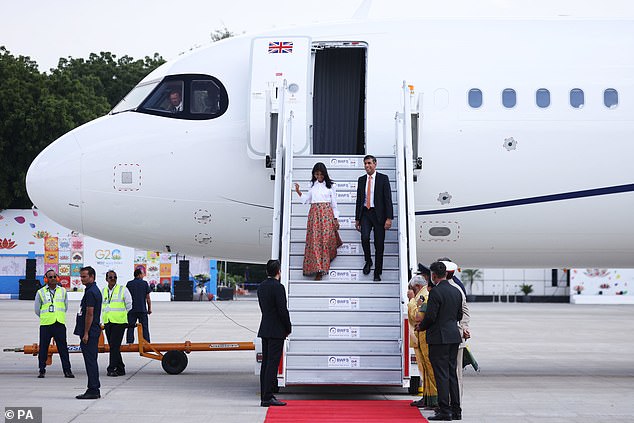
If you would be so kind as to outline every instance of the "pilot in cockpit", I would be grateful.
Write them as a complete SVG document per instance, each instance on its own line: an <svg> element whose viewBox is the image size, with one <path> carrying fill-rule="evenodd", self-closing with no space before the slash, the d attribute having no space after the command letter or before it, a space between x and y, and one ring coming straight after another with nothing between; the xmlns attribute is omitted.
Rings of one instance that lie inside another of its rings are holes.
<svg viewBox="0 0 634 423"><path fill-rule="evenodd" d="M178 113L183 111L183 104L182 99L181 92L177 90L173 90L170 92L169 99L170 103L168 108L167 110L172 113Z"/></svg>

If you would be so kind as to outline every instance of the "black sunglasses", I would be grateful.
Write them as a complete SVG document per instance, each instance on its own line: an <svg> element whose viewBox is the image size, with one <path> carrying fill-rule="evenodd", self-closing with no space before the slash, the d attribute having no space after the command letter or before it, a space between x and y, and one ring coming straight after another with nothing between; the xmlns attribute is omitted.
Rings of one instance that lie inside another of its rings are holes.
<svg viewBox="0 0 634 423"><path fill-rule="evenodd" d="M117 280L117 277L115 276L111 276L106 279L108 280Z"/></svg>

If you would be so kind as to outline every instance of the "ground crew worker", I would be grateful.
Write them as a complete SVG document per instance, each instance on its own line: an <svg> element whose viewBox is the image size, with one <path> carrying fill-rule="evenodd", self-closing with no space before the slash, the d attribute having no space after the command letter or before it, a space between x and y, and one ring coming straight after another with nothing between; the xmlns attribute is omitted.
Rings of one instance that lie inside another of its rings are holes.
<svg viewBox="0 0 634 423"><path fill-rule="evenodd" d="M46 371L46 362L48 354L48 349L52 337L55 340L62 364L64 376L68 378L74 378L71 367L67 345L65 318L68 303L66 290L62 286L58 286L58 276L55 271L51 269L45 273L44 278L46 285L37 291L34 304L35 314L40 317L39 350L38 358L39 360L39 373L38 378L44 378Z"/></svg>
<svg viewBox="0 0 634 423"><path fill-rule="evenodd" d="M105 332L109 346L109 364L107 368L107 376L115 377L125 375L125 366L123 362L120 350L123 337L128 324L128 318L127 313L132 307L132 298L130 293L126 287L117 284L117 275L115 271L111 270L106 273L106 280L108 285L102 289L103 304L102 315Z"/></svg>

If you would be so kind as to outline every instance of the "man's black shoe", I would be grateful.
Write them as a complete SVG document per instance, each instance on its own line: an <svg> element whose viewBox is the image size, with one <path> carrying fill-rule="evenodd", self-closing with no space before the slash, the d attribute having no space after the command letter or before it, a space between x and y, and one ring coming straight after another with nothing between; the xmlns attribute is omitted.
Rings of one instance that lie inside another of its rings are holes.
<svg viewBox="0 0 634 423"><path fill-rule="evenodd" d="M461 420L462 418L461 413L454 413L456 412L452 413L452 420Z"/></svg>
<svg viewBox="0 0 634 423"><path fill-rule="evenodd" d="M452 420L452 416L450 415L440 414L436 414L433 416L427 417L427 420L430 421L450 421Z"/></svg>
<svg viewBox="0 0 634 423"><path fill-rule="evenodd" d="M113 371L108 371L106 376L115 377L119 376L119 374Z"/></svg>
<svg viewBox="0 0 634 423"><path fill-rule="evenodd" d="M41 378L45 378L45 372L39 372L38 376L36 377Z"/></svg>
<svg viewBox="0 0 634 423"><path fill-rule="evenodd" d="M376 273L375 271L373 280L376 281L381 281L381 277L380 277L379 273Z"/></svg>
<svg viewBox="0 0 634 423"><path fill-rule="evenodd" d="M70 371L66 371L65 373L64 371L64 377L67 378L75 378L74 374Z"/></svg>
<svg viewBox="0 0 634 423"><path fill-rule="evenodd" d="M100 393L93 393L85 392L84 394L78 395L77 394L76 399L99 399L100 397Z"/></svg>
<svg viewBox="0 0 634 423"><path fill-rule="evenodd" d="M421 408L425 407L424 400L422 399L419 400L410 402L410 406Z"/></svg>
<svg viewBox="0 0 634 423"><path fill-rule="evenodd" d="M126 375L125 371L121 371L117 370L116 373L118 376L122 376Z"/></svg>
<svg viewBox="0 0 634 423"><path fill-rule="evenodd" d="M272 400L266 401L261 401L261 407L278 406L285 406L288 404L285 402L280 401L275 398L270 399Z"/></svg>
<svg viewBox="0 0 634 423"><path fill-rule="evenodd" d="M368 275L369 274L371 270L372 262L366 262L363 268L363 273L364 275Z"/></svg>

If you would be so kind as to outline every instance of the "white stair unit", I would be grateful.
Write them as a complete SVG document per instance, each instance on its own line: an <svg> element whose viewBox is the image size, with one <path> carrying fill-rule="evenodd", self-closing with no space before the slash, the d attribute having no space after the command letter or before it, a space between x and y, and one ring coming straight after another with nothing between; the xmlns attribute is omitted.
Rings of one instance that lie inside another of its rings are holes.
<svg viewBox="0 0 634 423"><path fill-rule="evenodd" d="M292 147L293 121L293 105L285 100L283 94L279 99L277 146L275 164L275 192L272 257L280 257L282 265L281 280L287 291L293 331L285 345L282 370L278 377L278 385L379 385L408 386L410 364L406 320L407 316L406 297L408 274L416 265L413 188L412 134L410 113L410 91L404 83L404 110L396 114L396 129L395 156L377 156L379 171L389 175L394 206L393 226L386 234L382 282L373 282L373 271L368 276L362 273L364 260L359 233L354 227L357 178L364 174L363 156L347 155L294 156ZM331 178L335 181L340 215L340 235L344 243L331 265L330 272L319 282L303 275L302 268L304 252L307 216L310 205L304 205L292 191L294 182L298 182L303 192L308 189L313 165L319 161L326 164Z"/></svg>

